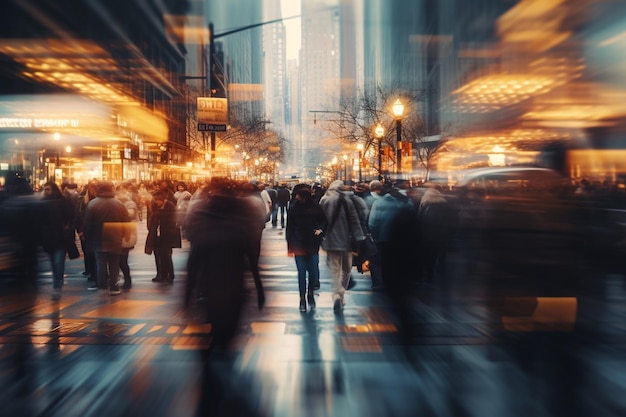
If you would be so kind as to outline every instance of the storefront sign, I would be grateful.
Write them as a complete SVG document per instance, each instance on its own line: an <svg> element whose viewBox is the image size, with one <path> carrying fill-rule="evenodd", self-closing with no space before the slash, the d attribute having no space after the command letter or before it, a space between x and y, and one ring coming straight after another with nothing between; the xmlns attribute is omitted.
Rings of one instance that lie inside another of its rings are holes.
<svg viewBox="0 0 626 417"><path fill-rule="evenodd" d="M198 131L225 131L228 120L228 101L224 98L202 97L198 97L197 100L198 122Z"/></svg>
<svg viewBox="0 0 626 417"><path fill-rule="evenodd" d="M78 128L80 125L78 120L72 119L59 119L37 118L20 118L0 117L0 128L16 128L21 129L44 128Z"/></svg>

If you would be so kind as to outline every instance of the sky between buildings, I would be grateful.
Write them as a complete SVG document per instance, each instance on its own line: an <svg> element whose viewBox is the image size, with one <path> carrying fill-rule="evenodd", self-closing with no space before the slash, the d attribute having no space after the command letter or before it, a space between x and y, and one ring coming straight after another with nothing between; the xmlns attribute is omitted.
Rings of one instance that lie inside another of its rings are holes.
<svg viewBox="0 0 626 417"><path fill-rule="evenodd" d="M301 43L301 19L297 18L293 19L288 19L284 21L286 32L286 53L287 59L298 59L298 54ZM301 9L300 5L302 0L281 0L282 17L285 18L300 15Z"/></svg>

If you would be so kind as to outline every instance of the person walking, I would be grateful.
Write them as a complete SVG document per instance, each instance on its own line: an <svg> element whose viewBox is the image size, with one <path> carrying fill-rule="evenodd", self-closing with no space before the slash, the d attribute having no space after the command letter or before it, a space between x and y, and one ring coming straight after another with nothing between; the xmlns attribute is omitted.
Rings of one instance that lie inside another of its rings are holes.
<svg viewBox="0 0 626 417"><path fill-rule="evenodd" d="M200 307L202 319L212 325L210 352L217 346L226 346L233 338L237 330L248 292L245 285L245 278L249 269L254 280L257 293L258 308L262 308L265 302L265 297L257 263L258 254L255 253L256 237L250 230L248 202L243 198L236 196L237 191L229 179L213 178L210 187L210 197L200 200L190 214L194 227L189 230L190 251L187 265L188 275L184 304L187 309L191 310L196 306ZM265 211L260 211L261 222Z"/></svg>
<svg viewBox="0 0 626 417"><path fill-rule="evenodd" d="M265 183L256 183L254 184L259 195L265 206L265 210L266 214L265 221L266 223L271 220L272 208L272 200L269 193L266 189Z"/></svg>
<svg viewBox="0 0 626 417"><path fill-rule="evenodd" d="M128 186L122 185L118 190L117 197L124 205L128 213L129 219L130 220L127 225L127 231L122 242L122 246L120 258L120 269L123 275L124 283L122 288L127 290L132 287L132 280L128 261L130 250L134 248L137 242L137 238L139 217L139 211L136 202L133 200L131 192Z"/></svg>
<svg viewBox="0 0 626 417"><path fill-rule="evenodd" d="M278 214L278 210L277 191L272 185L268 183L269 184L265 184L265 190L270 198L271 203L270 210L270 217L272 225L272 229L277 227Z"/></svg>
<svg viewBox="0 0 626 417"><path fill-rule="evenodd" d="M65 261L66 256L69 252L72 259L79 257L78 251L75 245L74 208L69 198L64 196L56 183L49 181L44 184L43 189L40 236L42 249L47 253L52 268L53 282L53 299L58 300L60 296L64 281Z"/></svg>
<svg viewBox="0 0 626 417"><path fill-rule="evenodd" d="M414 242L404 240L409 239L415 239L415 235L407 237L407 233L398 229L415 230L414 217L416 211L413 202L397 188L391 187L384 196L375 200L371 209L368 220L368 225L378 249L382 276L382 283L387 291L394 291L394 285L398 291L402 291L402 287L396 284L403 274L401 266L408 260L402 254L404 249L415 247ZM409 258L416 255L409 252Z"/></svg>
<svg viewBox="0 0 626 417"><path fill-rule="evenodd" d="M289 190L285 184L282 184L277 191L278 209L280 216L281 228L284 229L286 224L285 217L286 213L288 209L291 198L291 194Z"/></svg>
<svg viewBox="0 0 626 417"><path fill-rule="evenodd" d="M327 226L322 247L327 253L327 263L332 276L333 309L336 314L341 312L345 304L344 295L351 276L353 251L352 242L359 242L364 240L365 238L354 203L343 194L343 184L342 180L335 180L329 185L328 189L320 200L320 204L326 217Z"/></svg>
<svg viewBox="0 0 626 417"><path fill-rule="evenodd" d="M96 198L89 202L86 209L83 229L88 246L94 250L95 258L96 282L89 290L109 289L109 294L113 296L121 293L117 283L118 279L122 243L126 234L126 227L125 223L129 221L128 212L123 203L116 198L112 183L105 181L99 183L96 193Z"/></svg>
<svg viewBox="0 0 626 417"><path fill-rule="evenodd" d="M189 205L192 195L187 189L186 183L180 181L177 185L177 190L174 194L176 200L177 218L177 223L181 230L181 234L183 238L187 238L187 233L186 218Z"/></svg>
<svg viewBox="0 0 626 417"><path fill-rule="evenodd" d="M153 195L152 206L148 220L148 233L144 250L146 254L153 254L154 252L157 270L157 275L151 281L166 284L172 284L175 277L172 256L172 249L182 247L180 228L176 225L176 206L168 198L167 194L162 192L158 192Z"/></svg>
<svg viewBox="0 0 626 417"><path fill-rule="evenodd" d="M314 309L316 305L314 295L315 286L319 283L319 250L326 223L326 217L321 207L313 200L311 192L308 188L301 188L296 192L294 204L289 208L287 220L286 237L289 256L294 256L298 274L298 284L300 299L299 311L307 312L307 300L310 308ZM308 288L307 285L307 272L308 274Z"/></svg>
<svg viewBox="0 0 626 417"><path fill-rule="evenodd" d="M83 273L89 281L96 281L95 262L95 252L89 245L85 238L83 228L86 209L87 206L90 201L96 198L97 182L93 181L84 187L83 194L82 192L76 220L76 229L80 242L83 254L84 265L85 269Z"/></svg>

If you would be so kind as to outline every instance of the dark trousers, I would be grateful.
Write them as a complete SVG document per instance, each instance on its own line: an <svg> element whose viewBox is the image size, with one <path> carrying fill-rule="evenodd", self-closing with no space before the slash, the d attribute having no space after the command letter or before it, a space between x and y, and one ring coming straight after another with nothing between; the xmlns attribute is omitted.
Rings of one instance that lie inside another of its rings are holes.
<svg viewBox="0 0 626 417"><path fill-rule="evenodd" d="M95 252L96 264L96 282L98 286L103 289L109 288L110 289L114 289L117 287L117 283L119 272L120 254L112 252Z"/></svg>
<svg viewBox="0 0 626 417"><path fill-rule="evenodd" d="M278 216L278 206L275 204L272 205L271 219L272 225L273 227L277 226Z"/></svg>
<svg viewBox="0 0 626 417"><path fill-rule="evenodd" d="M315 286L319 281L319 253L304 255L295 255L295 261L298 272L298 284L300 297L304 297L307 291L312 292ZM308 289L307 286L307 271L308 273Z"/></svg>
<svg viewBox="0 0 626 417"><path fill-rule="evenodd" d="M286 216L287 206L282 206L282 205L278 207L277 214L278 216L278 212L280 212L280 216L281 226L283 229L285 226L285 222Z"/></svg>
<svg viewBox="0 0 626 417"><path fill-rule="evenodd" d="M120 270L122 271L123 275L126 280L130 278L130 270L128 262L129 252L130 252L130 248L122 248L121 254L120 257Z"/></svg>
<svg viewBox="0 0 626 417"><path fill-rule="evenodd" d="M157 268L157 274L159 274L163 280L167 280L172 281L174 278L174 270L172 258L172 248L168 247L156 247L154 251Z"/></svg>
<svg viewBox="0 0 626 417"><path fill-rule="evenodd" d="M81 246L84 256L84 260L85 272L89 273L95 280L95 252L89 250L86 243L84 239L80 239Z"/></svg>

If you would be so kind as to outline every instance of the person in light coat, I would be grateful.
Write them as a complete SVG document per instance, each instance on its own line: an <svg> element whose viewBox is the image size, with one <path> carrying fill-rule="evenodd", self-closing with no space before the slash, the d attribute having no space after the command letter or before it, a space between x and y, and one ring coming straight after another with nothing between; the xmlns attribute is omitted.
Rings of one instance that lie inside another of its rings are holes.
<svg viewBox="0 0 626 417"><path fill-rule="evenodd" d="M324 196L319 200L327 221L327 227L322 248L327 252L327 263L332 275L333 307L335 313L340 313L345 305L344 294L349 283L352 266L353 248L353 242L359 242L364 240L365 236L361 227L358 214L353 202L343 192L343 183L340 179L330 184Z"/></svg>

